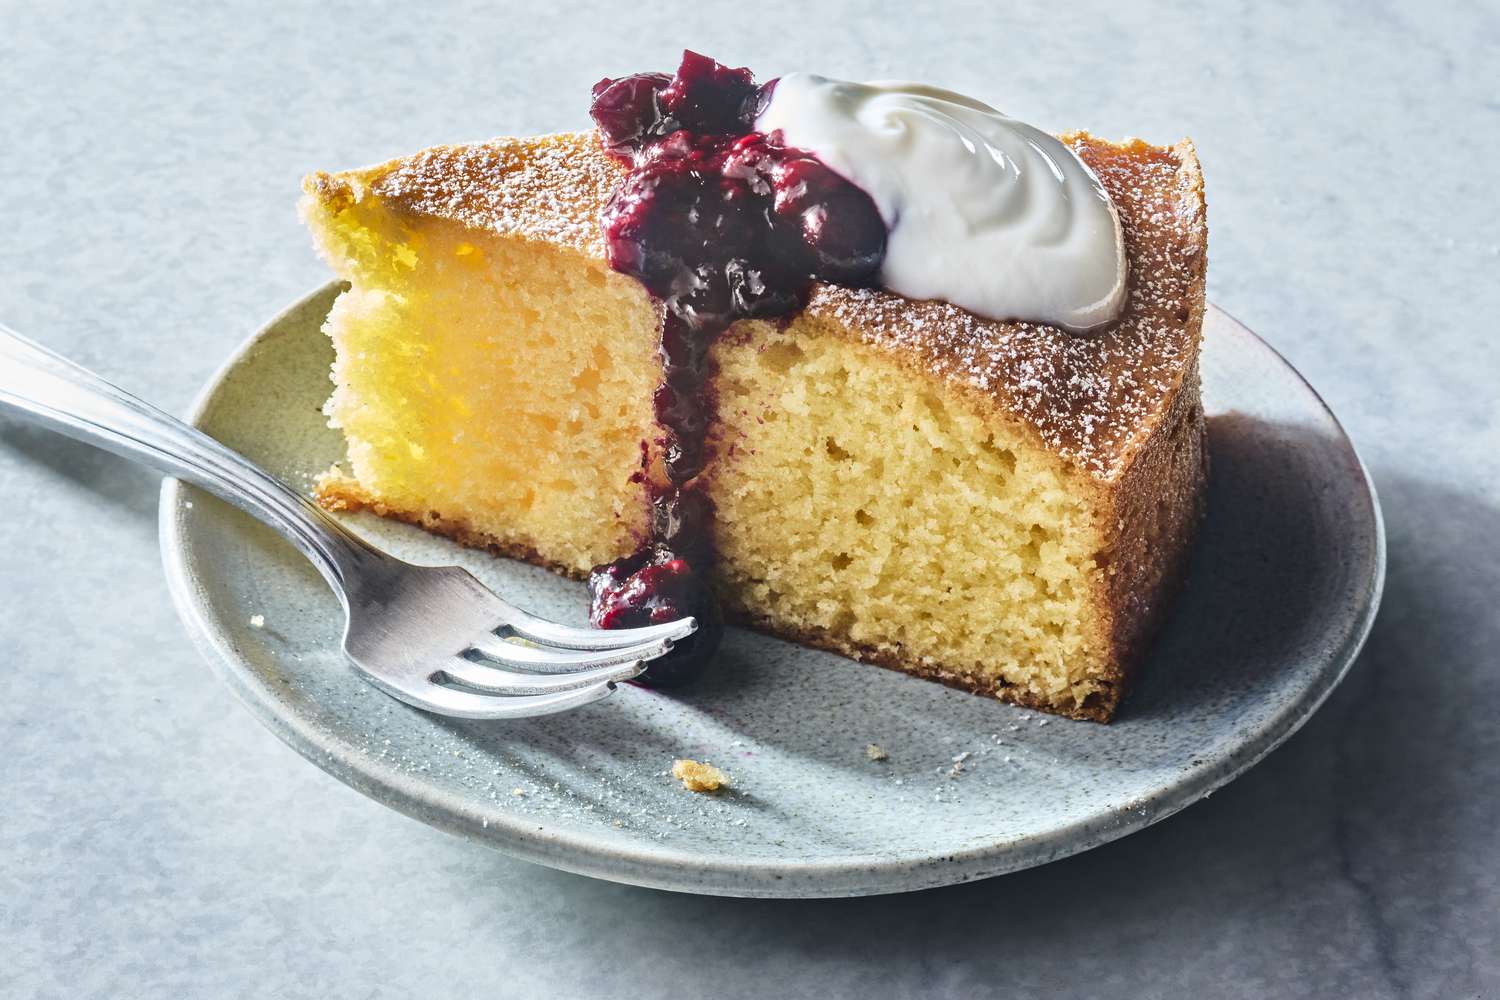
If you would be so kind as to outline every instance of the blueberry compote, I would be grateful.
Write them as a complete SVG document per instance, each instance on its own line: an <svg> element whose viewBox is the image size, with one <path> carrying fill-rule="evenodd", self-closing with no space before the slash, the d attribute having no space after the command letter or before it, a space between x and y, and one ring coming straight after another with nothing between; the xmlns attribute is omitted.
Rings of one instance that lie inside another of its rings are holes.
<svg viewBox="0 0 1500 1000"><path fill-rule="evenodd" d="M748 69L732 69L687 51L675 75L640 74L598 82L590 110L607 152L631 168L605 208L603 224L610 266L637 279L664 305L659 344L664 377L654 396L656 418L663 430L665 482L650 484L651 535L637 551L590 574L591 622L598 628L625 628L697 616L700 629L667 655L652 662L640 681L667 687L693 679L709 659L722 637L722 619L707 581L714 557L712 538L713 505L700 484L713 409L711 343L739 318L778 318L801 309L814 282L864 285L874 281L885 251L886 229L871 198L805 151L783 145L780 134L755 132L755 120L776 81L757 87Z"/></svg>

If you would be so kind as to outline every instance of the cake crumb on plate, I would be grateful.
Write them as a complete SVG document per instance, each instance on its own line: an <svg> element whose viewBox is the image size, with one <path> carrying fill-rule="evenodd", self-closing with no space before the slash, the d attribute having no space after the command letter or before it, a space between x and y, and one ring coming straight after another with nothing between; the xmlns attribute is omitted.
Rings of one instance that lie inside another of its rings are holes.
<svg viewBox="0 0 1500 1000"><path fill-rule="evenodd" d="M678 759L673 762L671 775L681 781L687 790L695 792L712 792L728 786L729 782L727 777L721 770L709 763L702 763L689 759Z"/></svg>

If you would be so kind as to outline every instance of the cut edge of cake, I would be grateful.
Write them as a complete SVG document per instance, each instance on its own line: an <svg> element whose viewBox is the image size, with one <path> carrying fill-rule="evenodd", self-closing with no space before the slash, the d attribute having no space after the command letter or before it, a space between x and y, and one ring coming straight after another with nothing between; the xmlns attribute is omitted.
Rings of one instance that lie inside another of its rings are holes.
<svg viewBox="0 0 1500 1000"><path fill-rule="evenodd" d="M1096 691L1072 705L959 669L913 662L901 652L851 641L822 629L798 629L730 604L740 620L800 642L1045 711L1101 721L1110 719L1185 570L1189 539L1201 514L1206 465L1196 359L1202 318L1206 229L1201 172L1190 141L1162 148L1135 141L1108 143L1082 132L1063 137L1096 171L1121 206L1128 240L1148 220L1176 238L1132 246L1132 300L1126 315L1168 325L1139 331L1139 341L1102 349L1095 338L1073 338L1041 325L993 323L939 302L912 302L878 291L821 286L792 326L810 323L836 331L1010 427L1059 460L1101 514L1099 550L1109 556L1090 602L1100 632L1093 640L1107 652ZM618 177L618 168L598 151L591 132L437 148L364 170L309 176L303 211L316 232L322 218L373 196L401 219L445 221L486 236L555 248L591 267L604 266L597 216ZM578 577L587 569L440 511L393 506L346 473L332 473L319 482L319 500L332 509L362 508ZM1170 183L1132 185L1131 170L1143 163L1170 173ZM1143 207L1130 201L1153 196L1161 203ZM1150 313L1163 304L1175 311L1170 317ZM634 282L610 272L604 281Z"/></svg>

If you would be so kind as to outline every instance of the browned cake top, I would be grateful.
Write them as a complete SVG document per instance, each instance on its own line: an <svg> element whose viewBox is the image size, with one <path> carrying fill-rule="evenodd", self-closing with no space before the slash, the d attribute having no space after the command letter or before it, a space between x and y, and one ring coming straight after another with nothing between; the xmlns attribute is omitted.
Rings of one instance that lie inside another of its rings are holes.
<svg viewBox="0 0 1500 1000"><path fill-rule="evenodd" d="M316 173L308 177L304 185L308 192L326 200L351 189L357 198L367 191L381 198L392 210L414 216L434 216L509 237L569 246L601 259L606 256L599 216L624 169L602 153L592 131L523 138L500 138L481 143L436 146L376 166L334 174Z"/></svg>
<svg viewBox="0 0 1500 1000"><path fill-rule="evenodd" d="M1159 148L1137 141L1115 144L1079 132L1062 137L1096 173L1119 209L1129 267L1130 302L1120 319L1100 333L1078 337L1045 325L985 320L945 302L913 301L883 291L819 285L808 306L809 317L835 319L865 341L981 394L1037 432L1048 447L1102 479L1119 474L1196 362L1206 235L1201 176L1191 143ZM592 131L433 148L374 167L333 175L319 173L308 178L307 191L323 199L371 193L402 214L439 217L510 237L569 246L601 259L605 254L599 216L622 170L601 152Z"/></svg>

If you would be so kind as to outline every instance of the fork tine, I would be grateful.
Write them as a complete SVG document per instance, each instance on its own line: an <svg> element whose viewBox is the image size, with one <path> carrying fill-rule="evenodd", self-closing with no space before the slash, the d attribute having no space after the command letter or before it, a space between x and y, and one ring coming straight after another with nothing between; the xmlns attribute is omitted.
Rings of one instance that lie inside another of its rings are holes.
<svg viewBox="0 0 1500 1000"><path fill-rule="evenodd" d="M600 682L591 687L551 694L513 697L491 695L429 683L422 685L420 693L409 689L384 687L403 701L422 709L450 716L477 719L517 719L541 716L566 711L601 699L614 690L613 682Z"/></svg>
<svg viewBox="0 0 1500 1000"><path fill-rule="evenodd" d="M519 696L547 694L589 687L602 682L629 680L645 670L645 662L639 659L569 674L540 674L509 671L477 663L457 656L438 672L449 680L486 693Z"/></svg>
<svg viewBox="0 0 1500 1000"><path fill-rule="evenodd" d="M686 637L698 629L696 618L688 617L664 624L614 630L572 627L542 618L509 605L503 631L532 641L565 648L588 650L607 650L637 643L660 640L675 641Z"/></svg>
<svg viewBox="0 0 1500 1000"><path fill-rule="evenodd" d="M576 671L581 668L604 666L633 661L654 659L672 649L672 642L662 639L604 650L566 650L553 647L536 647L508 641L490 632L475 638L470 647L470 651L503 667L511 667L542 673L559 673Z"/></svg>

